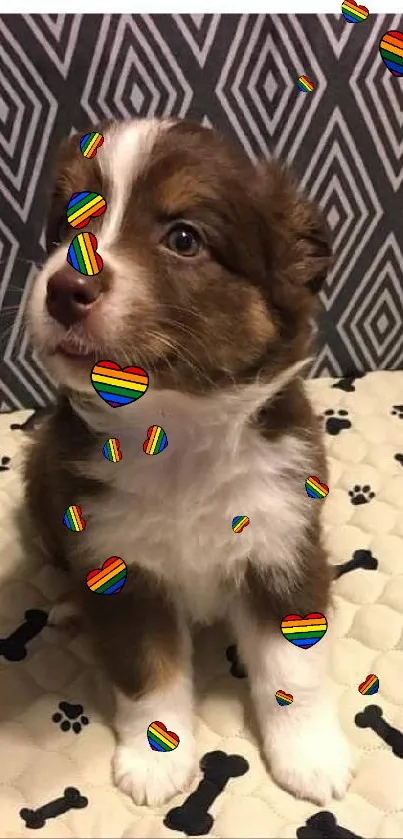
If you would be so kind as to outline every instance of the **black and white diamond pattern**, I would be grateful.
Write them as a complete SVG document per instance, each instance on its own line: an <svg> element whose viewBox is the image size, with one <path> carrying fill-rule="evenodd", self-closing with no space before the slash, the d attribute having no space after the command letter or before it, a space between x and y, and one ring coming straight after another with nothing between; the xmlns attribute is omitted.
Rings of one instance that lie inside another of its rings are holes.
<svg viewBox="0 0 403 839"><path fill-rule="evenodd" d="M64 136L105 119L138 116L175 116L193 118L228 133L253 160L277 155L291 164L308 194L318 202L327 218L335 250L334 266L321 293L322 306L318 322L318 352L311 375L343 375L372 368L403 368L403 227L401 223L403 179L403 82L386 71L377 49L381 35L391 29L403 30L403 15L370 15L364 23L348 25L341 15L113 15L26 14L0 17L0 410L47 403L54 390L29 345L24 325L26 301L38 266L43 258L43 232L50 156ZM295 82L304 73L316 86L313 94L300 93Z"/></svg>

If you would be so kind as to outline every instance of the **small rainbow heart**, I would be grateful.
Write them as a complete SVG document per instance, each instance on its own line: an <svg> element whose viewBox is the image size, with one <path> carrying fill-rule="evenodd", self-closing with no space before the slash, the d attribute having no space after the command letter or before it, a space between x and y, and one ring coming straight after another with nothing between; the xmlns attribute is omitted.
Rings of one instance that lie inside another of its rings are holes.
<svg viewBox="0 0 403 839"><path fill-rule="evenodd" d="M306 75L303 75L298 78L298 87L300 91L312 93L314 89L314 84L310 81Z"/></svg>
<svg viewBox="0 0 403 839"><path fill-rule="evenodd" d="M66 214L68 223L74 228L79 229L85 227L90 219L102 216L107 207L105 199L101 195L97 193L86 191L73 193L67 206Z"/></svg>
<svg viewBox="0 0 403 839"><path fill-rule="evenodd" d="M105 443L102 450L105 458L110 461L115 463L120 461L122 458L122 453L120 449L120 442L118 438L109 438Z"/></svg>
<svg viewBox="0 0 403 839"><path fill-rule="evenodd" d="M360 22L366 20L369 14L368 8L364 6L360 6L353 0L345 0L342 4L341 9L343 16L347 22L355 23Z"/></svg>
<svg viewBox="0 0 403 839"><path fill-rule="evenodd" d="M294 645L303 649L307 649L318 643L322 639L326 632L328 626L326 618L322 613L311 613L303 616L292 614L286 616L281 623L281 630L285 638Z"/></svg>
<svg viewBox="0 0 403 839"><path fill-rule="evenodd" d="M143 444L143 450L146 455L156 455L164 450L168 444L167 436L163 428L157 425L151 425L147 431L147 438Z"/></svg>
<svg viewBox="0 0 403 839"><path fill-rule="evenodd" d="M91 159L95 157L99 148L103 145L104 141L103 135L98 132L90 132L81 137L80 142L80 149L83 156L89 159Z"/></svg>
<svg viewBox="0 0 403 839"><path fill-rule="evenodd" d="M93 368L91 374L91 382L96 392L110 407L115 408L121 407L129 404L141 398L147 390L149 383L149 377L145 370L139 367L129 367L121 368L117 363L107 360L101 360L96 363Z"/></svg>
<svg viewBox="0 0 403 839"><path fill-rule="evenodd" d="M232 528L234 533L241 533L245 527L249 525L250 521L248 517L244 515L240 515L234 517L232 521Z"/></svg>
<svg viewBox="0 0 403 839"><path fill-rule="evenodd" d="M87 574L86 581L88 588L93 592L97 594L102 594L109 595L118 593L123 588L127 575L127 566L121 558L117 557L110 557L104 563L101 569L94 569Z"/></svg>
<svg viewBox="0 0 403 839"><path fill-rule="evenodd" d="M329 489L326 484L322 484L317 476L309 476L305 483L305 488L307 493L309 497L314 498L324 498L329 494Z"/></svg>
<svg viewBox="0 0 403 839"><path fill-rule="evenodd" d="M374 674L369 674L363 683L360 684L358 688L359 692L364 695L372 695L378 692L379 688L379 678Z"/></svg>
<svg viewBox="0 0 403 839"><path fill-rule="evenodd" d="M86 527L86 522L82 515L82 511L81 506L77 505L70 505L66 510L63 517L63 522L65 526L69 529L74 532L80 532Z"/></svg>
<svg viewBox="0 0 403 839"><path fill-rule="evenodd" d="M78 272L86 276L94 276L101 272L103 268L103 261L101 257L97 252L97 246L98 244L96 236L92 233L87 232L78 234L72 240L68 248L67 255L67 262Z"/></svg>
<svg viewBox="0 0 403 839"><path fill-rule="evenodd" d="M289 705L293 702L293 696L294 695L285 693L283 690L278 690L275 694L276 702L277 700L278 704L282 706Z"/></svg>
<svg viewBox="0 0 403 839"><path fill-rule="evenodd" d="M154 721L148 726L147 735L148 741L152 749L159 752L167 752L175 750L178 747L180 740L177 734L171 731L168 731L166 727L162 722Z"/></svg>
<svg viewBox="0 0 403 839"><path fill-rule="evenodd" d="M384 34L380 42L379 48L382 59L394 77L399 77L403 76L403 32L392 30Z"/></svg>

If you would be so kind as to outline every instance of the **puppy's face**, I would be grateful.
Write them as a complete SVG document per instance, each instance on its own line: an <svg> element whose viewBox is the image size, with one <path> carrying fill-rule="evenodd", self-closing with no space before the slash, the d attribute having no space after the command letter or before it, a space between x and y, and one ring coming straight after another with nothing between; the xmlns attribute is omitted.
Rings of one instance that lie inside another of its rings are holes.
<svg viewBox="0 0 403 839"><path fill-rule="evenodd" d="M312 207L300 198L285 172L276 165L254 166L240 152L225 143L215 132L187 122L142 120L112 125L103 130L104 144L92 161L81 156L78 135L70 139L61 150L48 225L49 258L35 283L28 310L34 343L57 382L74 390L91 392L90 371L96 361L109 358L123 365L141 365L151 374L154 387L179 389L198 393L228 383L249 381L258 373L268 378L305 355L313 296L326 274L330 254L322 226ZM85 229L95 234L104 268L96 277L87 277L75 271L66 261L68 245L77 233L66 221L66 208L72 193L84 190L98 192L107 200L107 210L101 218L91 220Z"/></svg>

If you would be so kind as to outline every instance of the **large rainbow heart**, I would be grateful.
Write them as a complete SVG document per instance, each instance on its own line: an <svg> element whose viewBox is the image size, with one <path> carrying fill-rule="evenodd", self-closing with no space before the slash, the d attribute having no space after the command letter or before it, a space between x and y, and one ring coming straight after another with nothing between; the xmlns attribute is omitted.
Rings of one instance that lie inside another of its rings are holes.
<svg viewBox="0 0 403 839"><path fill-rule="evenodd" d="M281 630L285 638L297 647L307 649L318 643L322 639L326 632L328 626L326 617L320 613L309 613L303 617L293 614L287 615L282 621L281 626Z"/></svg>
<svg viewBox="0 0 403 839"><path fill-rule="evenodd" d="M94 569L87 574L86 580L88 588L94 593L99 594L109 595L118 593L123 587L127 576L127 567L123 560L119 557L109 557L103 564L101 569Z"/></svg>
<svg viewBox="0 0 403 839"><path fill-rule="evenodd" d="M103 215L107 207L105 199L98 193L86 191L73 193L67 206L66 213L68 223L76 229L80 229L86 226L91 218L95 218Z"/></svg>
<svg viewBox="0 0 403 839"><path fill-rule="evenodd" d="M96 363L92 369L91 374L91 382L96 392L110 407L115 408L130 404L143 396L147 390L149 383L149 378L147 372L143 369L139 367L129 367L121 368L117 363L107 360L101 360Z"/></svg>
<svg viewBox="0 0 403 839"><path fill-rule="evenodd" d="M165 725L159 721L154 721L148 726L147 733L148 742L153 750L163 752L172 751L178 747L180 740L177 734L171 731L168 731Z"/></svg>
<svg viewBox="0 0 403 839"><path fill-rule="evenodd" d="M381 56L386 66L395 77L399 77L403 76L403 32L391 30L385 33L382 37L379 46Z"/></svg>

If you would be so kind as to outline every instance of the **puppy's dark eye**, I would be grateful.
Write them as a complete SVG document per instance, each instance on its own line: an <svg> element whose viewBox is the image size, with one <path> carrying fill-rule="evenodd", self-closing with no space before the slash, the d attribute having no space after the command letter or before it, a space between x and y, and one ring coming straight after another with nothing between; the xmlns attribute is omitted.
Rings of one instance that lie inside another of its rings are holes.
<svg viewBox="0 0 403 839"><path fill-rule="evenodd" d="M197 230L188 224L181 223L172 227L165 240L165 245L171 250L181 256L188 257L192 257L197 255L203 247L203 242L201 237Z"/></svg>

